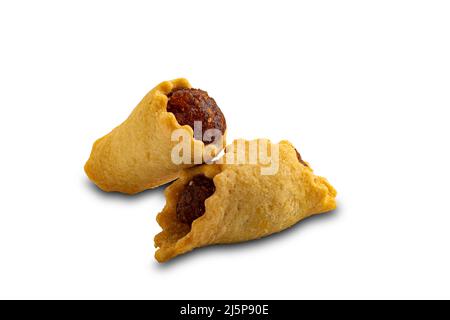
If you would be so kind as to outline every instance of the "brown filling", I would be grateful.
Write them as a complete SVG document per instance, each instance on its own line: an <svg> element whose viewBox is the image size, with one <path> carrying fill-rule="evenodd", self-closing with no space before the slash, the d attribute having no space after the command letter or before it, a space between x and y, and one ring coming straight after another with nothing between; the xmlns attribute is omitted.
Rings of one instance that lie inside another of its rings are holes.
<svg viewBox="0 0 450 320"><path fill-rule="evenodd" d="M199 89L182 88L178 88L167 94L168 98L167 111L173 113L180 125L188 125L192 128L194 128L194 121L201 121L202 125L202 133L209 129L218 129L224 135L226 128L226 122L223 114L213 98L209 97L207 92ZM202 140L206 145L213 142L202 138Z"/></svg>
<svg viewBox="0 0 450 320"><path fill-rule="evenodd" d="M302 164L307 167L309 167L307 163L303 161L301 156L299 152L298 152L296 148L295 150L297 157L298 161Z"/></svg>
<svg viewBox="0 0 450 320"><path fill-rule="evenodd" d="M210 179L203 175L197 175L186 185L179 198L177 203L176 210L177 219L181 222L191 225L193 221L202 216L205 212L205 200L211 196L215 191L215 186L212 179Z"/></svg>

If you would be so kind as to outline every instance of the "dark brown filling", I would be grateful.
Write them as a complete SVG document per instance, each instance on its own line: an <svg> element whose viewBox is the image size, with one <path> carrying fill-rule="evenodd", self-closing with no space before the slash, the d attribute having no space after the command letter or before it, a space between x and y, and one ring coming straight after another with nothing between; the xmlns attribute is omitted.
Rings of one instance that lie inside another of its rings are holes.
<svg viewBox="0 0 450 320"><path fill-rule="evenodd" d="M308 164L302 160L302 158L300 154L297 150L296 148L295 150L297 157L298 161L305 166L309 167L308 166Z"/></svg>
<svg viewBox="0 0 450 320"><path fill-rule="evenodd" d="M181 222L191 225L193 221L202 216L205 212L205 200L211 196L215 191L215 186L212 179L210 179L203 175L197 175L186 185L179 198L177 203L176 210L177 219Z"/></svg>
<svg viewBox="0 0 450 320"><path fill-rule="evenodd" d="M202 123L202 134L209 129L218 129L224 135L226 128L226 122L223 114L213 98L209 97L207 92L199 89L182 88L178 88L167 94L168 98L167 111L173 113L180 125L188 125L192 128L194 128L194 122L198 121ZM206 144L212 143L214 141L205 140L202 135L202 141Z"/></svg>

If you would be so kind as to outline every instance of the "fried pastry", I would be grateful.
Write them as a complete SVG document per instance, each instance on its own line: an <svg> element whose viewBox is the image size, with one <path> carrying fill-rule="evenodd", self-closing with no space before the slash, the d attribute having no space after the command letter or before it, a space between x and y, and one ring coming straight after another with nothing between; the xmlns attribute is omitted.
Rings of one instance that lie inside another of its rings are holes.
<svg viewBox="0 0 450 320"><path fill-rule="evenodd" d="M194 150L199 150L202 156L205 152L212 158L219 153L225 141L226 122L224 116L214 100L204 90L192 89L187 79L175 79L177 80L163 82L148 93L132 112L128 119L105 136L94 143L90 157L85 166L85 171L90 179L101 189L108 192L116 191L128 194L133 194L165 184L177 178L181 170L199 163L194 157L194 153L188 155L188 161L174 163L172 155L176 146L180 142L173 139L172 134L179 129L188 140L186 143ZM200 137L194 136L194 130L195 120L202 125L202 130L213 129L220 130L221 136L215 140L208 136L201 133Z"/></svg>
<svg viewBox="0 0 450 320"><path fill-rule="evenodd" d="M197 248L215 244L223 244L247 241L260 238L283 230L310 216L336 209L336 192L326 179L315 175L307 163L303 161L296 149L287 141L282 141L278 144L273 144L266 140L256 140L252 141L238 140L226 149L226 153L218 163L191 168L183 171L179 178L165 190L166 205L156 218L163 230L155 238L155 245L158 249L155 256L159 262L164 262L177 256ZM268 148L271 152L271 161L263 161L262 150ZM264 172L273 162L277 162L273 170ZM244 153L239 152L238 144L243 146Z"/></svg>

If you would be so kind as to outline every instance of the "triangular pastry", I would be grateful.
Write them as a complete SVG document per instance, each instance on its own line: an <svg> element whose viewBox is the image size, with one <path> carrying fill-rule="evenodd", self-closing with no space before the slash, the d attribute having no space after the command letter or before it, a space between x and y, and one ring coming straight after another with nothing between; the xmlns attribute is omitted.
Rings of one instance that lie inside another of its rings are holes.
<svg viewBox="0 0 450 320"><path fill-rule="evenodd" d="M175 130L182 130L186 135L193 150L199 150L203 152L208 144L209 149L208 153L212 156L217 155L225 141L225 135L226 127L225 118L213 99L204 91L197 89L192 89L187 79L178 79L171 81L162 82L147 94L133 111L126 121L105 136L94 143L90 157L85 166L85 171L90 179L101 189L108 192L115 191L132 194L160 186L177 178L181 169L194 166L194 152L189 163L174 163L170 155L178 141L172 141L172 135ZM202 137L194 140L193 121L200 121L203 125L203 130L214 127L221 131L223 135L220 140L211 144Z"/></svg>
<svg viewBox="0 0 450 320"><path fill-rule="evenodd" d="M251 141L238 140L227 148L225 155L218 163L191 168L183 171L178 179L165 190L166 204L162 212L156 217L163 231L155 237L155 245L158 249L155 256L160 263L197 248L215 244L241 242L260 238L283 230L310 216L336 209L336 192L326 179L315 175L307 163L303 161L295 148L287 140L275 145L264 139ZM271 150L272 163L277 170L270 173L268 162L262 161L261 150ZM257 163L251 162L249 154L257 150ZM238 145L242 145L245 152L243 157L237 150Z"/></svg>

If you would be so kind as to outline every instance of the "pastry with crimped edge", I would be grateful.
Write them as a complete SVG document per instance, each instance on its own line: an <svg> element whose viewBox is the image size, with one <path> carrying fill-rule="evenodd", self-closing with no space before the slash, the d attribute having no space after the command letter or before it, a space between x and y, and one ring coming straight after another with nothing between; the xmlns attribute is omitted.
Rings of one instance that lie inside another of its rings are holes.
<svg viewBox="0 0 450 320"><path fill-rule="evenodd" d="M326 179L315 175L307 163L303 161L295 148L287 141L281 141L278 145L266 140L246 141L237 139L227 150L220 163L195 167L183 171L178 179L165 190L166 204L162 212L156 218L163 230L155 238L155 245L158 249L155 256L159 262L164 262L193 249L210 245L242 242L260 238L283 230L310 216L330 211L336 208L336 192ZM272 151L272 161L278 161L275 172L262 172L268 167L268 162L260 161L261 147ZM257 151L258 159L256 163L248 153L255 145L259 146ZM233 146L243 145L246 153L242 157Z"/></svg>
<svg viewBox="0 0 450 320"><path fill-rule="evenodd" d="M195 164L194 153L200 150L200 156L204 152L211 157L217 155L225 141L226 122L224 116L214 100L204 91L197 89L192 89L190 83L184 78L162 82L148 93L137 106L125 122L94 143L90 157L85 166L85 171L90 179L101 189L108 192L115 191L128 194L133 194L165 184L178 178L180 170L191 167ZM181 163L173 161L171 154L179 141L171 141L172 134L176 129L181 129L189 139L187 144L191 146L191 161ZM224 135L217 141L200 137L197 141L194 137L194 121L201 122L204 130L216 128Z"/></svg>

